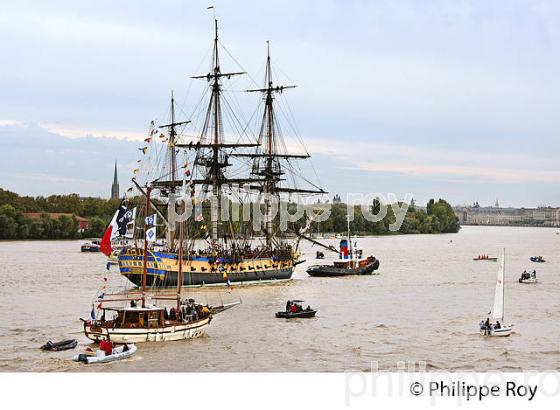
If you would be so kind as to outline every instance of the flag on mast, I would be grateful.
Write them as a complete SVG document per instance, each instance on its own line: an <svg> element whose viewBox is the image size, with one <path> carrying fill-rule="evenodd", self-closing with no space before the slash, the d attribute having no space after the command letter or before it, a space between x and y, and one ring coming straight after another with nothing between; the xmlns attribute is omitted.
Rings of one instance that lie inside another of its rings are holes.
<svg viewBox="0 0 560 410"><path fill-rule="evenodd" d="M151 242L152 242L156 241L157 237L156 224L157 218L157 214L153 214L145 218L146 236L146 241Z"/></svg>
<svg viewBox="0 0 560 410"><path fill-rule="evenodd" d="M115 213L108 227L103 236L101 241L100 248L101 252L108 256L112 253L111 241L119 236L119 229L118 220L122 219L122 218L126 212L126 207L122 201L120 205Z"/></svg>
<svg viewBox="0 0 560 410"><path fill-rule="evenodd" d="M128 239L133 239L134 237L135 222L136 216L136 207L131 210L128 210L125 216L127 222L126 223L126 232L123 236Z"/></svg>
<svg viewBox="0 0 560 410"><path fill-rule="evenodd" d="M112 249L111 242L120 236L126 236L127 232L127 226L130 221L135 215L135 209L129 212L123 200L115 213L109 225L102 238L99 250L107 256L111 255Z"/></svg>

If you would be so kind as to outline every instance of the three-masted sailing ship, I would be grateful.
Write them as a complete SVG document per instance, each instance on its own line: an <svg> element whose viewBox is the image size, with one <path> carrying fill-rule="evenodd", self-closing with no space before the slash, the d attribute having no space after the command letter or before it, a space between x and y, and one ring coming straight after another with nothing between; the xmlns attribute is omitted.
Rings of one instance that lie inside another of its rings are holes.
<svg viewBox="0 0 560 410"><path fill-rule="evenodd" d="M224 96L224 83L231 78L246 74L242 71L222 72L219 53L218 27L216 19L211 69L207 74L191 77L207 81L208 87L204 95L209 95L200 133L188 142L182 141L178 130L186 128L190 121L176 122L175 117L175 100L171 99L171 123L159 127L157 132L167 143L165 160L157 163L166 169L154 178L147 178L144 184L133 178L134 185L148 200L149 206L156 210L167 231L167 241L159 246L128 246L121 251L118 257L120 273L137 286L173 287L178 285L191 286L244 284L289 280L298 261L297 234L289 238L278 227L277 219L273 217L273 200L298 195L327 194L303 175L294 174L294 162L311 157L308 153L298 154L288 153L280 132L274 103L278 95L295 86L282 86L274 83L269 46L267 52L264 86L245 91L260 94L264 104L258 136L253 137L225 132L223 107L232 108ZM222 217L223 196L231 197L232 186L248 188L264 209L265 218L261 225L261 236ZM185 240L178 240L170 214L178 200L191 201L193 205L207 206L211 201L210 215L205 217L203 212L190 220L185 226ZM160 197L157 203L150 199L155 190ZM178 163L178 156L183 154L186 159L183 166ZM307 184L302 188L294 183L298 178ZM238 127L239 134L244 134L247 124ZM242 165L234 170L234 161ZM291 185L286 182L288 172ZM141 148L144 155L148 147Z"/></svg>

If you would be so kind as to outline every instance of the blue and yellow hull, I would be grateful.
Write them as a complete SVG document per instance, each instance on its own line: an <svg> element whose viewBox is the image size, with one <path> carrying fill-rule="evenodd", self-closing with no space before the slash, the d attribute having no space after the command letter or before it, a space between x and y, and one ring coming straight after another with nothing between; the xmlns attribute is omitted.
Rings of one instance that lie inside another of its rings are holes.
<svg viewBox="0 0 560 410"><path fill-rule="evenodd" d="M294 269L294 258L283 259L276 257L253 258L234 261L223 258L202 257L184 258L182 266L182 286L212 286L227 285L228 281L232 284L246 284L261 283L290 280ZM178 283L179 259L177 254L168 252L148 251L146 286L171 287L176 287ZM120 273L127 278L134 284L138 286L142 285L143 263L143 249L128 248L122 251L118 258Z"/></svg>

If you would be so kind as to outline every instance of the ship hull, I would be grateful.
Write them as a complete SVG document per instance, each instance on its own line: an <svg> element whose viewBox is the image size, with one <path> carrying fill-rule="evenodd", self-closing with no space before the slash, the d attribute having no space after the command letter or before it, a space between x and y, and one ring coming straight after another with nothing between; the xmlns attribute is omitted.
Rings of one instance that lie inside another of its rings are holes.
<svg viewBox="0 0 560 410"><path fill-rule="evenodd" d="M259 271L241 272L237 271L229 272L228 277L231 283L248 285L253 284L260 284L290 280L293 272L293 268L286 269ZM221 273L183 273L182 286L186 287L207 286L227 286L227 281ZM178 273L174 271L166 271L165 275L162 279L157 276L147 276L146 281L147 286L157 285L159 287L176 287L178 283ZM137 286L142 286L142 276L133 274L122 274Z"/></svg>
<svg viewBox="0 0 560 410"><path fill-rule="evenodd" d="M293 259L286 259L280 260L274 257L243 259L236 262L202 257L198 257L191 260L184 260L182 268L182 286L188 287L211 286L225 286L229 284L260 284L290 280L295 266ZM176 254L171 253L149 252L147 263L146 286L176 287L178 283L178 259ZM129 249L119 254L119 265L120 273L131 281L135 286L142 286L143 260L143 254L142 250Z"/></svg>
<svg viewBox="0 0 560 410"><path fill-rule="evenodd" d="M210 322L211 318L207 318L199 321L185 324L166 326L160 326L148 329L146 328L118 328L99 326L93 326L84 322L84 333L86 337L95 342L99 342L104 339L112 341L114 343L129 343L160 342L190 339L201 337L205 332Z"/></svg>

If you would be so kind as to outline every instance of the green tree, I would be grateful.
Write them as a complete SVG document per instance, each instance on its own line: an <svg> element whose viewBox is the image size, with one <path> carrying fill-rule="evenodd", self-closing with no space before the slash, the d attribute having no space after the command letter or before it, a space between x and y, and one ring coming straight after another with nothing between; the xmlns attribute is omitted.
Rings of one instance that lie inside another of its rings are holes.
<svg viewBox="0 0 560 410"><path fill-rule="evenodd" d="M0 239L18 239L18 227L17 218L19 213L12 205L7 204L0 206Z"/></svg>

